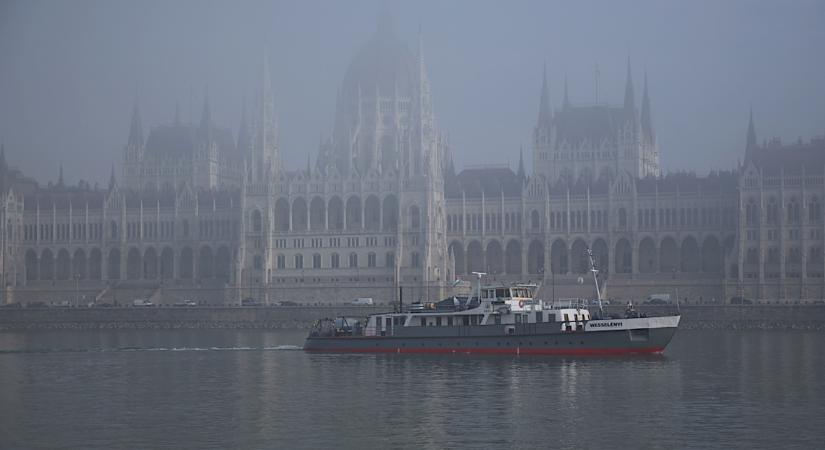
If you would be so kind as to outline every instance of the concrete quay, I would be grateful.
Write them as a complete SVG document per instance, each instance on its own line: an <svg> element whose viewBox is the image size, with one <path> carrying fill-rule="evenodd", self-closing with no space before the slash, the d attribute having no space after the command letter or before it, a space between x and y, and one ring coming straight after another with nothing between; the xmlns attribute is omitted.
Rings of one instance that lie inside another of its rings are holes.
<svg viewBox="0 0 825 450"><path fill-rule="evenodd" d="M342 316L357 317L389 310L390 306L265 306L131 307L0 307L0 330L79 329L147 329L204 328L291 329L307 328L318 318ZM781 329L825 330L825 305L687 305L681 307L682 320L680 329ZM637 309L650 315L663 315L675 312L677 307L671 305L640 305ZM620 315L624 313L624 306L611 305L604 308L607 314Z"/></svg>

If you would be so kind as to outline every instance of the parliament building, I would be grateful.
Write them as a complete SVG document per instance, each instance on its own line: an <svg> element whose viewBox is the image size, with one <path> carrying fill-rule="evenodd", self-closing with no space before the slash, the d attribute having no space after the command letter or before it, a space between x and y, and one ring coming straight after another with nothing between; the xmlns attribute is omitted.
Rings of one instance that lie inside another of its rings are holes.
<svg viewBox="0 0 825 450"><path fill-rule="evenodd" d="M415 52L395 35L389 20L381 19L373 36L354 55L339 88L332 135L319 145L315 164L293 169L283 166L267 62L252 107L244 110L237 133L213 122L208 96L198 123L183 122L177 113L171 123L155 125L146 134L136 105L118 170L113 166L108 186L66 185L61 172L57 182L42 186L8 165L4 150L0 156L1 302L61 304L130 304L134 298L151 298L162 304L192 299L209 304L270 303L287 300L304 304L349 302L358 297L373 297L377 303L408 301L439 299L475 281L472 272L486 272L486 282L540 282L543 299L594 296L585 249L592 249L608 297L626 300L664 293L691 303L722 303L737 295L760 302L809 302L825 298L823 246L825 185L825 137L786 145L775 139L758 142L752 115L743 142L743 162L733 171L713 171L706 176L662 172L646 77L638 99L628 62L623 104L573 104L565 86L562 105L550 106L546 73L540 90L530 155L520 154L518 167L471 165L457 173L449 142L437 124L421 40ZM525 170L524 157L532 156L532 172Z"/></svg>

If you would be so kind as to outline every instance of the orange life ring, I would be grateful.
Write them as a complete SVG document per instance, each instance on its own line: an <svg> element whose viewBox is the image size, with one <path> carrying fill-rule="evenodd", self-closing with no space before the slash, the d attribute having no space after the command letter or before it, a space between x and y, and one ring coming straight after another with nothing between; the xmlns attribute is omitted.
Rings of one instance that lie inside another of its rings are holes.
<svg viewBox="0 0 825 450"><path fill-rule="evenodd" d="M519 306L523 308L524 306L524 301L522 300L519 301Z"/></svg>

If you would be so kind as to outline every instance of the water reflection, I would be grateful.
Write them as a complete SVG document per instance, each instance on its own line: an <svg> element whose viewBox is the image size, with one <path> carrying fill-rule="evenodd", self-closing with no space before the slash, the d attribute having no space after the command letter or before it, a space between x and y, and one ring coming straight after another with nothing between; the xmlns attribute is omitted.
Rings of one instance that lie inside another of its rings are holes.
<svg viewBox="0 0 825 450"><path fill-rule="evenodd" d="M457 355L333 355L274 350L285 344L300 344L304 333L221 330L180 330L176 331L141 331L0 333L0 442L12 447L55 446L92 448L127 447L178 448L229 447L371 447L406 446L428 448L461 447L677 448L761 447L822 442L823 432L816 420L823 415L825 362L816 332L680 332L665 356L621 358L571 358Z"/></svg>

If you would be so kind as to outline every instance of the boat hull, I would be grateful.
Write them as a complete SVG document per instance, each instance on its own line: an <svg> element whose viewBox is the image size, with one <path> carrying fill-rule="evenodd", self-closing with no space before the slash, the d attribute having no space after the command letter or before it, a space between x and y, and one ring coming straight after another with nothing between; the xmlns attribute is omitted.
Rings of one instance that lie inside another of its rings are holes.
<svg viewBox="0 0 825 450"><path fill-rule="evenodd" d="M455 336L412 337L386 336L362 336L310 337L305 341L304 350L312 352L361 353L424 353L451 354L456 353L479 354L556 355L591 355L596 356L661 353L671 340L677 328L677 326L642 329L629 329L590 331L583 330L579 331L522 335Z"/></svg>

